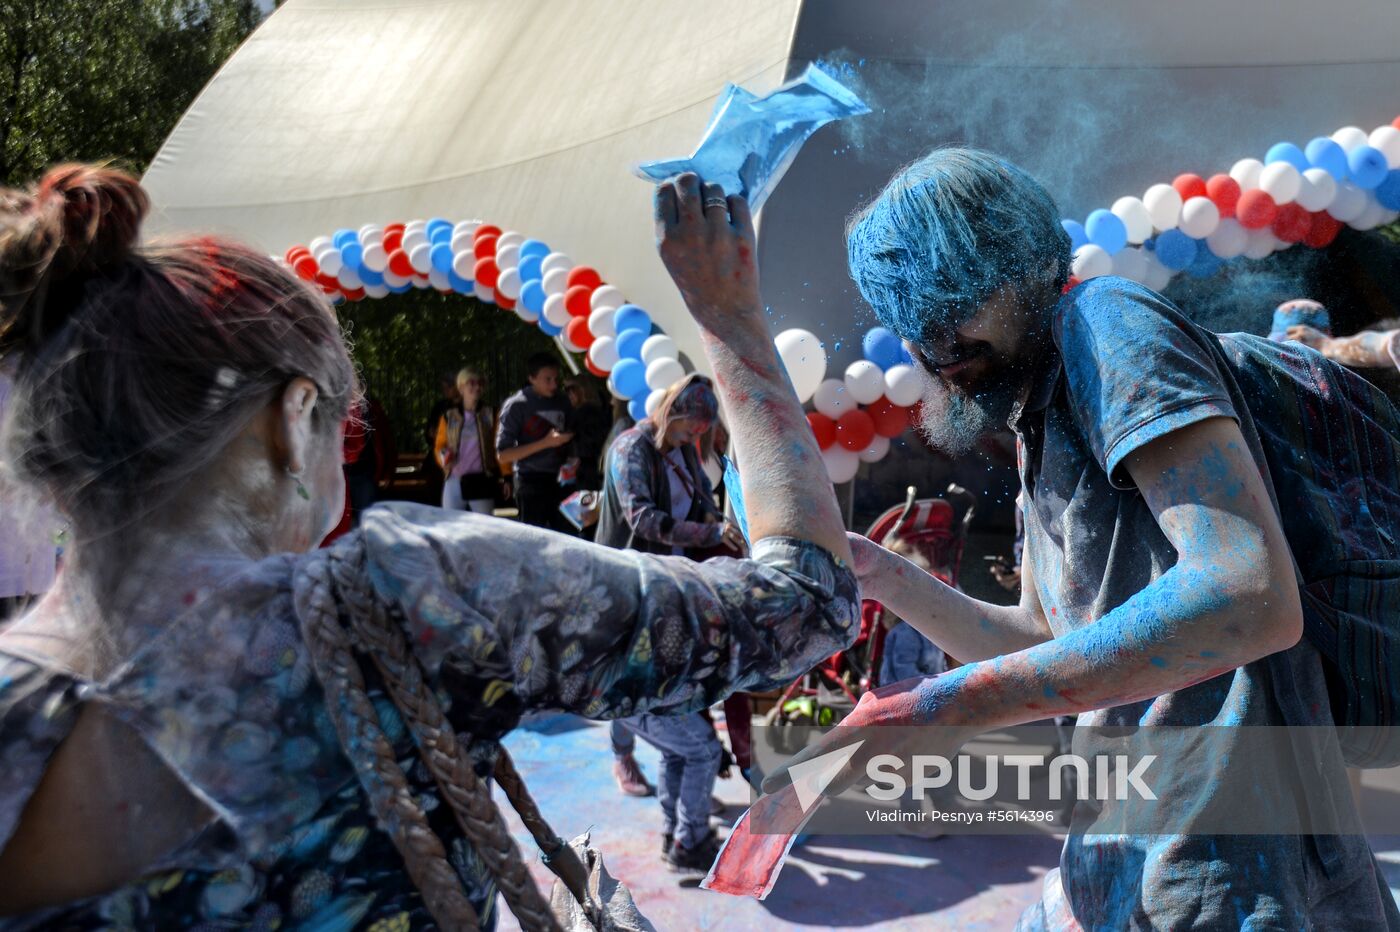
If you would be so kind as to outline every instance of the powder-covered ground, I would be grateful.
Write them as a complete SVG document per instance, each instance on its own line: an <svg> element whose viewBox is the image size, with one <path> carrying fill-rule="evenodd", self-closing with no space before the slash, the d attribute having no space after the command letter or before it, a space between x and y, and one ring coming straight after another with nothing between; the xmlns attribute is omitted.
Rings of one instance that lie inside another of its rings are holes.
<svg viewBox="0 0 1400 932"><path fill-rule="evenodd" d="M987 838L951 835L937 840L882 836L811 836L795 847L773 892L762 902L682 887L659 857L660 811L655 799L624 798L613 783L607 727L566 715L534 718L505 740L535 798L557 832L568 838L590 829L611 873L628 884L642 911L659 930L886 929L1006 930L1013 927L1022 910L1038 896L1042 876L1058 863L1060 840L1041 836ZM1366 807L1400 805L1400 770L1366 774ZM1372 839L1392 890L1400 900L1400 838ZM716 796L730 804L720 824L732 824L748 802L748 789L736 776L717 785ZM541 885L547 890L554 878L538 860L534 843L505 805L518 841ZM650 779L656 777L659 755L641 741L637 755ZM501 929L519 928L502 902Z"/></svg>

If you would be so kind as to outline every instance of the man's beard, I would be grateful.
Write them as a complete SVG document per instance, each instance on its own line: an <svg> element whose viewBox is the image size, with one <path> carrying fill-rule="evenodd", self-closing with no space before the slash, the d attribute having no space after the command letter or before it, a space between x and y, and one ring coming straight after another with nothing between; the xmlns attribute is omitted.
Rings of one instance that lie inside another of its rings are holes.
<svg viewBox="0 0 1400 932"><path fill-rule="evenodd" d="M953 458L964 456L982 439L1006 427L1023 389L1022 369L1014 365L999 365L975 385L967 388L945 381L921 365L914 366L920 375L922 404L917 428L930 445Z"/></svg>

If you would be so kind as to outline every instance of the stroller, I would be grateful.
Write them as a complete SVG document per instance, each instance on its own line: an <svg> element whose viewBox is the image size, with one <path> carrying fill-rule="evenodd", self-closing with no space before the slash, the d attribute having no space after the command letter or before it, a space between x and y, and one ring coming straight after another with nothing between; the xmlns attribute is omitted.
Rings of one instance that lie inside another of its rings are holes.
<svg viewBox="0 0 1400 932"><path fill-rule="evenodd" d="M863 601L860 631L851 647L835 654L789 686L768 714L766 724L809 724L821 726L835 724L853 709L862 694L879 685L879 674L887 629L883 622L886 610L878 601ZM965 489L953 483L940 497L918 499L916 487L909 487L906 502L882 513L869 527L864 535L878 544L895 534L927 559L939 580L956 587L968 529L974 513L975 497Z"/></svg>

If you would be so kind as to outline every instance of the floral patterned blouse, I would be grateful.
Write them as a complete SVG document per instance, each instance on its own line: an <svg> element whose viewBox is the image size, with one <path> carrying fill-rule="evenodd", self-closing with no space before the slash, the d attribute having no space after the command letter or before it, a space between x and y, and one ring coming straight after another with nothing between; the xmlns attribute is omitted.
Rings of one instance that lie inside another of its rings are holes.
<svg viewBox="0 0 1400 932"><path fill-rule="evenodd" d="M292 580L300 561L324 558L314 554L268 558L193 596L190 607L104 683L81 682L30 658L0 653L0 847L8 841L52 754L71 729L84 702L99 702L135 730L217 817L213 824L130 886L93 899L0 921L3 929L366 929L383 932L433 927L388 835L376 829L371 808L339 743L298 627ZM859 599L855 577L820 547L787 538L762 539L747 560L692 561L600 548L513 522L411 505L371 508L361 528L335 546L364 546L374 593L402 625L457 727L487 740L505 732L524 709L557 709L597 718L704 708L736 690L765 689L788 681L848 643L857 629ZM493 884L446 810L400 719L366 666L366 678L383 727L486 928L495 921ZM482 739L472 749L484 776L492 763L491 741Z"/></svg>

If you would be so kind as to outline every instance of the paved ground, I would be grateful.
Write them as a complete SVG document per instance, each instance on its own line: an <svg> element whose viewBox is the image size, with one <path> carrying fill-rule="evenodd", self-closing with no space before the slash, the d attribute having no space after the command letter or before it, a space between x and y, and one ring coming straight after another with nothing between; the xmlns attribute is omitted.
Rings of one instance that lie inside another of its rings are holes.
<svg viewBox="0 0 1400 932"><path fill-rule="evenodd" d="M567 838L589 829L611 872L629 885L641 909L660 930L835 929L912 929L1003 930L1012 928L1022 909L1037 897L1042 876L1058 863L1059 840L1041 836L990 838L951 835L940 839L812 836L796 846L774 891L762 902L681 887L659 858L660 811L654 799L625 798L614 788L606 727L563 715L536 719L511 735L506 743L554 829ZM1367 773L1364 805L1368 807L1400 805L1400 772ZM1390 886L1400 900L1400 838L1372 839ZM736 778L719 783L716 795L729 804L723 821L728 825L742 813L748 789ZM640 742L637 754L649 776L657 773L657 755ZM534 852L533 840L513 821L522 851ZM535 862L535 875L547 889L552 879L546 868ZM517 929L512 916L503 909L501 929Z"/></svg>

